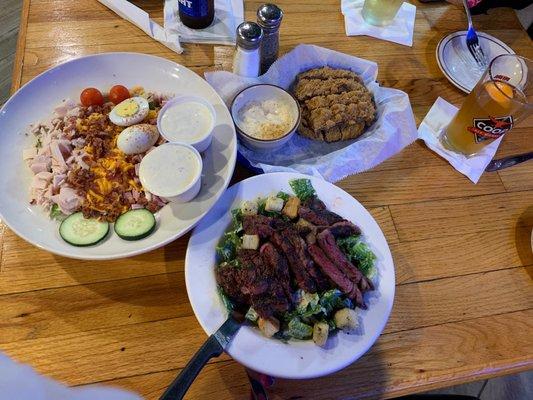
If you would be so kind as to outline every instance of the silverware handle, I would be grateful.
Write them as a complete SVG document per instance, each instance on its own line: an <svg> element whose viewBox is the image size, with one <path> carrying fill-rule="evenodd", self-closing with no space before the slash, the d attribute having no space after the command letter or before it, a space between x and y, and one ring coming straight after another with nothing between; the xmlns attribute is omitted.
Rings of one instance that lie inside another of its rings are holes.
<svg viewBox="0 0 533 400"><path fill-rule="evenodd" d="M529 160L533 158L533 152L522 154L519 155L506 157L504 158L491 161L486 168L486 172L492 172L510 167Z"/></svg>
<svg viewBox="0 0 533 400"><path fill-rule="evenodd" d="M463 0L463 4L466 14L469 26L470 28L472 25L472 20L471 15L467 2L467 0Z"/></svg>
<svg viewBox="0 0 533 400"><path fill-rule="evenodd" d="M247 374L250 382L251 388L251 399L254 400L268 400L268 396L266 392L265 388L261 382L250 375L250 374L247 369Z"/></svg>
<svg viewBox="0 0 533 400"><path fill-rule="evenodd" d="M210 336L202 346L174 380L160 398L160 400L180 400L184 397L190 386L205 365L211 358L220 356L223 352L223 348L214 336Z"/></svg>

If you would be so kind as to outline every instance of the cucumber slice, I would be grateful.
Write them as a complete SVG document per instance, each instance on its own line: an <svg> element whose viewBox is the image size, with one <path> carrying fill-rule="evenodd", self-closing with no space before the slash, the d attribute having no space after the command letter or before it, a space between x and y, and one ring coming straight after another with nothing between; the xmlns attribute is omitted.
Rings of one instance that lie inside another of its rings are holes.
<svg viewBox="0 0 533 400"><path fill-rule="evenodd" d="M95 219L88 219L84 217L82 212L77 212L67 217L61 224L59 228L60 236L68 243L75 246L88 246L96 244L106 237L109 230L109 223L105 221L99 221Z"/></svg>
<svg viewBox="0 0 533 400"><path fill-rule="evenodd" d="M114 229L118 236L125 240L133 241L134 240L138 240L146 237L154 231L156 224L155 216L149 211L145 209L137 209L128 211L120 216L115 222Z"/></svg>

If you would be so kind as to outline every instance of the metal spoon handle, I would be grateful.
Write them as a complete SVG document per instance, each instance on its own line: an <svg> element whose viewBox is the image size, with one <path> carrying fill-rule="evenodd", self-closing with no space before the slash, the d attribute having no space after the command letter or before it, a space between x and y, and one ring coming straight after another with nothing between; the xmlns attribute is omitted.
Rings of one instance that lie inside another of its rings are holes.
<svg viewBox="0 0 533 400"><path fill-rule="evenodd" d="M470 10L467 3L467 0L463 0L463 4L466 14L468 22L469 28L470 28L473 26L472 21Z"/></svg>
<svg viewBox="0 0 533 400"><path fill-rule="evenodd" d="M528 152L530 153L526 153L518 155L501 158L502 159L493 160L489 163L485 170L488 172L492 172L513 166L520 163L527 161L533 158L533 152Z"/></svg>

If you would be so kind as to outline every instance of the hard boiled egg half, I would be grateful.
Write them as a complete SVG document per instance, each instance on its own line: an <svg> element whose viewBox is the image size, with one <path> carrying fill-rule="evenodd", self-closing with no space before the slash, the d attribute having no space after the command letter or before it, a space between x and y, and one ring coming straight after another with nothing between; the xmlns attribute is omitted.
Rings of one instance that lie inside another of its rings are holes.
<svg viewBox="0 0 533 400"><path fill-rule="evenodd" d="M119 135L117 139L117 147L123 152L128 155L144 153L145 152L155 145L159 137L159 132L156 126L148 124L136 124L138 125L133 125L123 130Z"/></svg>
<svg viewBox="0 0 533 400"><path fill-rule="evenodd" d="M149 112L149 105L147 100L142 97L131 97L121 102L114 107L109 114L109 118L112 123L119 126L130 126L138 123L145 119Z"/></svg>

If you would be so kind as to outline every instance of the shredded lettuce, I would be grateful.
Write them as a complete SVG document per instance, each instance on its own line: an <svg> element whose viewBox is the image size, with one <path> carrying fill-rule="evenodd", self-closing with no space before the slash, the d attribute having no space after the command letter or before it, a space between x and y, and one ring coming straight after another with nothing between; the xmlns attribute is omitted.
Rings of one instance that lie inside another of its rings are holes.
<svg viewBox="0 0 533 400"><path fill-rule="evenodd" d="M315 189L313 187L310 180L301 178L303 179L296 179L289 181L289 184L296 195L302 202L316 195Z"/></svg>
<svg viewBox="0 0 533 400"><path fill-rule="evenodd" d="M295 317L288 323L287 332L288 335L293 338L300 339L305 340L303 339L308 339L312 336L313 330L311 326L304 323L297 317Z"/></svg>
<svg viewBox="0 0 533 400"><path fill-rule="evenodd" d="M258 202L258 214L264 215L270 217L283 217L281 213L279 212L272 211L268 211L265 209L266 205L266 202L267 198L261 198Z"/></svg>
<svg viewBox="0 0 533 400"><path fill-rule="evenodd" d="M219 262L226 262L231 263L235 259L237 250L241 244L241 239L239 235L243 231L242 224L242 211L239 209L235 209L231 211L232 217L232 221L230 229L223 236L219 244L216 248L216 252L219 260Z"/></svg>
<svg viewBox="0 0 533 400"><path fill-rule="evenodd" d="M220 262L229 262L235 259L237 251L241 244L241 239L238 235L236 231L229 231L224 234L222 239L219 244L216 248L216 252Z"/></svg>
<svg viewBox="0 0 533 400"><path fill-rule="evenodd" d="M366 243L362 242L360 235L355 235L344 238L337 239L337 244L341 249L361 271L365 276L371 279L374 277L377 272L375 265L376 256L369 248Z"/></svg>
<svg viewBox="0 0 533 400"><path fill-rule="evenodd" d="M50 213L49 215L51 219L62 220L65 218L65 214L63 214L58 204L53 204L51 208Z"/></svg>
<svg viewBox="0 0 533 400"><path fill-rule="evenodd" d="M229 313L231 313L232 312L234 308L233 304L221 288L218 288L218 291L221 298L222 302Z"/></svg>
<svg viewBox="0 0 533 400"><path fill-rule="evenodd" d="M281 191L275 196L284 200L284 202L285 202L289 200L290 196L288 193Z"/></svg>
<svg viewBox="0 0 533 400"><path fill-rule="evenodd" d="M312 294L301 291L300 294L300 299L296 308L295 313L298 316L305 319L320 313L323 312L323 308L319 303L320 299L318 293L312 293Z"/></svg>
<svg viewBox="0 0 533 400"><path fill-rule="evenodd" d="M320 299L320 305L324 310L325 314L328 315L334 310L343 306L344 302L342 298L342 293L337 289L332 289L323 293Z"/></svg>
<svg viewBox="0 0 533 400"><path fill-rule="evenodd" d="M231 211L232 217L232 230L239 232L242 230L242 211L240 208L236 208Z"/></svg>

